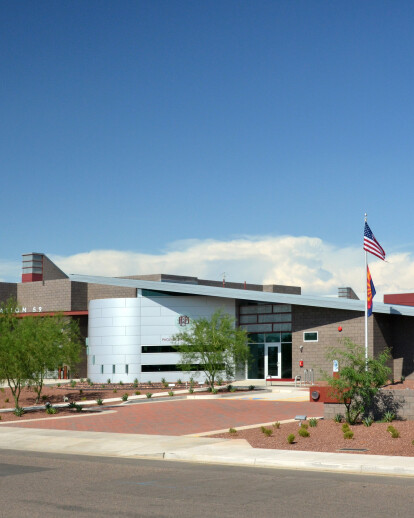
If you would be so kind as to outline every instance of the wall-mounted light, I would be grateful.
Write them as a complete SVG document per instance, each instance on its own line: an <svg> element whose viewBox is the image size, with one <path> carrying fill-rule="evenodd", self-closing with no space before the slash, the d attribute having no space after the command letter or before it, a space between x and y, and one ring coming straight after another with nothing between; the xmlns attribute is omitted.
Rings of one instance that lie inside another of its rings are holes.
<svg viewBox="0 0 414 518"><path fill-rule="evenodd" d="M303 350L303 345L301 345L300 347L300 351L302 354Z"/></svg>

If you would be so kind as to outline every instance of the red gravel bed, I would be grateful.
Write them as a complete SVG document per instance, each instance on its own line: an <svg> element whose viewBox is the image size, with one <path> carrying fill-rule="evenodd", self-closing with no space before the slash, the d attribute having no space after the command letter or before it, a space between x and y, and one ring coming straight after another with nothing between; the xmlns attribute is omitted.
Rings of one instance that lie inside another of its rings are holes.
<svg viewBox="0 0 414 518"><path fill-rule="evenodd" d="M412 442L414 438L414 421L395 421L391 423L375 423L370 427L359 424L350 427L354 434L354 439L343 439L342 424L336 423L332 420L327 421L321 420L315 428L307 427L311 437L305 438L298 436L299 426L298 422L282 424L279 429L272 427L273 433L271 437L266 437L260 428L241 430L234 434L227 433L208 436L213 437L230 439L246 439L253 448L277 449L297 451L337 452L343 448L354 449L365 449L369 451L348 451L342 453L362 453L378 455L399 456L414 456L414 446ZM391 424L400 432L400 438L392 438L386 428ZM289 446L287 436L292 433L295 435L295 442Z"/></svg>
<svg viewBox="0 0 414 518"><path fill-rule="evenodd" d="M48 419L57 417L68 416L73 417L71 416L92 415L100 415L95 411L88 411L88 407L84 407L83 412L78 412L74 409L65 408L59 409L57 414L47 414L44 409L40 410L26 412L20 417L15 416L13 412L0 413L0 424L5 423L25 421L35 419Z"/></svg>

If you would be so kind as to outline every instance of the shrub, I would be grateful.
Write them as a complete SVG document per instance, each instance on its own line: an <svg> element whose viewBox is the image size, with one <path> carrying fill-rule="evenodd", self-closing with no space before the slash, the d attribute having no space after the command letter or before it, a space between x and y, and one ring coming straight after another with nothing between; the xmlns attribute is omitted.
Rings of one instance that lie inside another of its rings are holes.
<svg viewBox="0 0 414 518"><path fill-rule="evenodd" d="M362 424L363 422L364 426L369 427L373 424L374 420L371 416L368 416L362 419Z"/></svg>
<svg viewBox="0 0 414 518"><path fill-rule="evenodd" d="M148 399L152 397L152 393L147 393L146 396Z"/></svg>
<svg viewBox="0 0 414 518"><path fill-rule="evenodd" d="M122 380L120 380L119 383L120 386L123 386L124 384Z"/></svg>
<svg viewBox="0 0 414 518"><path fill-rule="evenodd" d="M83 383L84 381L84 379L82 378L80 378L80 383Z"/></svg>
<svg viewBox="0 0 414 518"><path fill-rule="evenodd" d="M191 387L190 387L188 392L191 394L194 393L194 389Z"/></svg>
<svg viewBox="0 0 414 518"><path fill-rule="evenodd" d="M293 444L295 440L295 435L292 433L287 436L287 441L289 444Z"/></svg>
<svg viewBox="0 0 414 518"><path fill-rule="evenodd" d="M336 414L333 419L335 423L341 423L343 419L343 415L341 414Z"/></svg>
<svg viewBox="0 0 414 518"><path fill-rule="evenodd" d="M48 398L48 396L46 395L42 395L41 399L42 397L42 401L46 401Z"/></svg>
<svg viewBox="0 0 414 518"><path fill-rule="evenodd" d="M387 427L387 431L391 434L392 438L399 438L400 436L399 432L391 425Z"/></svg>
<svg viewBox="0 0 414 518"><path fill-rule="evenodd" d="M217 380L217 385L220 385L220 387L223 383L223 379L220 377L218 377ZM190 378L190 382L192 382L192 378Z"/></svg>
<svg viewBox="0 0 414 518"><path fill-rule="evenodd" d="M83 408L83 406L78 404L75 404L76 413L77 412L82 412Z"/></svg>
<svg viewBox="0 0 414 518"><path fill-rule="evenodd" d="M113 389L113 393L117 393L117 389L115 389L117 388Z"/></svg>
<svg viewBox="0 0 414 518"><path fill-rule="evenodd" d="M148 381L147 384L150 386L152 386L152 381Z"/></svg>
<svg viewBox="0 0 414 518"><path fill-rule="evenodd" d="M273 430L269 428L266 428L263 432L267 437L271 437L273 432Z"/></svg>
<svg viewBox="0 0 414 518"><path fill-rule="evenodd" d="M99 406L103 405L103 400L100 398L99 397L96 401Z"/></svg>
<svg viewBox="0 0 414 518"><path fill-rule="evenodd" d="M61 385L61 383L57 383L57 384L58 389Z"/></svg>
<svg viewBox="0 0 414 518"><path fill-rule="evenodd" d="M207 387L207 390L206 388L207 392L212 392L212 387L208 386L210 387Z"/></svg>
<svg viewBox="0 0 414 518"><path fill-rule="evenodd" d="M276 429L280 429L280 422L275 422L273 425L274 428Z"/></svg>
<svg viewBox="0 0 414 518"><path fill-rule="evenodd" d="M134 381L134 385L138 385L139 383L138 378L135 378Z"/></svg>
<svg viewBox="0 0 414 518"><path fill-rule="evenodd" d="M75 380L71 380L70 383L70 385L73 389L76 385L76 381Z"/></svg>
<svg viewBox="0 0 414 518"><path fill-rule="evenodd" d="M79 391L80 396L81 395L83 394L83 390L81 388Z"/></svg>
<svg viewBox="0 0 414 518"><path fill-rule="evenodd" d="M414 441L413 439L411 444L414 445ZM0 417L1 417L1 416L0 415Z"/></svg>
<svg viewBox="0 0 414 518"><path fill-rule="evenodd" d="M348 430L344 432L344 439L353 439L354 433L350 430Z"/></svg>
<svg viewBox="0 0 414 518"><path fill-rule="evenodd" d="M85 401L87 399L84 395L81 399L83 401Z"/></svg>
<svg viewBox="0 0 414 518"><path fill-rule="evenodd" d="M180 378L177 380L177 384L180 385L182 384L182 380Z"/></svg>
<svg viewBox="0 0 414 518"><path fill-rule="evenodd" d="M166 383L166 379L164 378L165 377L161 378L161 383L164 384Z"/></svg>
<svg viewBox="0 0 414 518"><path fill-rule="evenodd" d="M135 395L139 395L142 393L139 391L135 391Z"/></svg>
<svg viewBox="0 0 414 518"><path fill-rule="evenodd" d="M309 431L306 428L300 427L298 433L301 437L309 437L310 435Z"/></svg>
<svg viewBox="0 0 414 518"><path fill-rule="evenodd" d="M107 380L107 384L111 384L111 380L109 377Z"/></svg>
<svg viewBox="0 0 414 518"><path fill-rule="evenodd" d="M49 414L57 414L57 409L51 406L47 408L46 409L46 413Z"/></svg>
<svg viewBox="0 0 414 518"><path fill-rule="evenodd" d="M405 379L406 379L404 375L402 375L401 378L401 383L404 383Z"/></svg>
<svg viewBox="0 0 414 518"><path fill-rule="evenodd" d="M230 434L236 434L237 432L238 431L234 428L230 428L229 431ZM413 442L414 444L414 441Z"/></svg>
<svg viewBox="0 0 414 518"><path fill-rule="evenodd" d="M389 411L388 411L384 413L383 420L385 422L392 422L395 418L395 414Z"/></svg>
<svg viewBox="0 0 414 518"><path fill-rule="evenodd" d="M169 383L166 382L162 383L164 388L168 388L168 384Z"/></svg>
<svg viewBox="0 0 414 518"><path fill-rule="evenodd" d="M231 392L233 388L233 387L230 383L227 387L227 391Z"/></svg>
<svg viewBox="0 0 414 518"><path fill-rule="evenodd" d="M316 418L311 418L309 421L309 426L312 427L317 427L318 421Z"/></svg>
<svg viewBox="0 0 414 518"><path fill-rule="evenodd" d="M230 392L234 393L235 391L236 393L236 388L234 387L233 386L230 390Z"/></svg>
<svg viewBox="0 0 414 518"><path fill-rule="evenodd" d="M91 379L88 377L86 380L87 384L89 384L90 386L91 382Z"/></svg>
<svg viewBox="0 0 414 518"><path fill-rule="evenodd" d="M217 394L218 392L219 391L215 388L212 388L211 392L214 394Z"/></svg>
<svg viewBox="0 0 414 518"><path fill-rule="evenodd" d="M9 398L5 398L5 402L8 403L9 402Z"/></svg>
<svg viewBox="0 0 414 518"><path fill-rule="evenodd" d="M170 390L168 393L168 394L170 397L174 396L174 392Z"/></svg>
<svg viewBox="0 0 414 518"><path fill-rule="evenodd" d="M342 426L342 430L344 433L350 430L349 424L348 423L344 423Z"/></svg>
<svg viewBox="0 0 414 518"><path fill-rule="evenodd" d="M68 404L68 408L76 408L77 404L73 401Z"/></svg>
<svg viewBox="0 0 414 518"><path fill-rule="evenodd" d="M14 413L15 416L19 417L23 416L23 415L25 412L23 408L21 407L16 407L13 413Z"/></svg>
<svg viewBox="0 0 414 518"><path fill-rule="evenodd" d="M251 391L253 391L255 389L255 385L249 385L248 389Z"/></svg>
<svg viewBox="0 0 414 518"><path fill-rule="evenodd" d="M128 399L128 394L126 393L122 395L122 401L127 401Z"/></svg>
<svg viewBox="0 0 414 518"><path fill-rule="evenodd" d="M303 424L302 422L300 427L306 430L308 429L308 424L304 423Z"/></svg>

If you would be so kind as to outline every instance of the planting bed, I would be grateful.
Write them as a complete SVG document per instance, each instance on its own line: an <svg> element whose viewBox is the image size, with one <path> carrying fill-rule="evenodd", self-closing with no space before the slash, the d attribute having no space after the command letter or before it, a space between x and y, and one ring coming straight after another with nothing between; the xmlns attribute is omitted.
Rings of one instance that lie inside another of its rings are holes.
<svg viewBox="0 0 414 518"><path fill-rule="evenodd" d="M229 433L212 435L211 437L234 439L246 439L252 447L258 448L328 452L337 452L348 449L342 453L362 453L380 455L403 456L414 456L414 446L412 442L414 438L414 421L395 421L391 423L375 423L370 427L359 424L350 427L354 434L354 439L343 439L342 424L336 423L332 420L320 420L315 428L307 427L311 437L306 438L298 436L299 426L298 422L282 424L279 429L272 427L272 436L268 437L258 428L237 431L234 435ZM391 424L400 432L400 438L392 438L386 428ZM296 436L294 444L288 444L287 436L292 433ZM351 451L353 450L368 450L366 451Z"/></svg>

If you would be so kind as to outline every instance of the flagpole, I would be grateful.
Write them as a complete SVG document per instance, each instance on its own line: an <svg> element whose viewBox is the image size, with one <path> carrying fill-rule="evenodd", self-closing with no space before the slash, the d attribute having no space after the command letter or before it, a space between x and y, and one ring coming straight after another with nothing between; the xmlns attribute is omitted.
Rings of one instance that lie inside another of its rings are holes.
<svg viewBox="0 0 414 518"><path fill-rule="evenodd" d="M365 249L365 305L365 354L366 370L368 370L368 293L367 270L367 252ZM365 213L365 224L367 221L367 213Z"/></svg>

